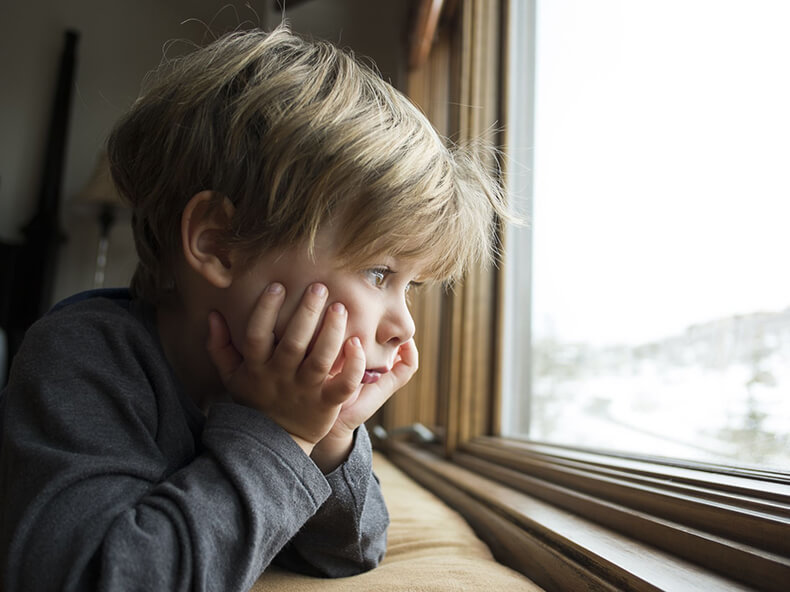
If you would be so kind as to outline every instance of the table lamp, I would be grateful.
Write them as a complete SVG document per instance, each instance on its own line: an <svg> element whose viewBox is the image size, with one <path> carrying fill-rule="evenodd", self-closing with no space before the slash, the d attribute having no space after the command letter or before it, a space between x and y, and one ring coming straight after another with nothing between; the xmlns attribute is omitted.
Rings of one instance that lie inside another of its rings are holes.
<svg viewBox="0 0 790 592"><path fill-rule="evenodd" d="M97 160L91 179L76 197L76 201L81 204L90 206L98 209L99 238L93 287L100 288L104 286L110 231L116 219L117 210L125 206L111 177L108 158L105 152L101 152Z"/></svg>

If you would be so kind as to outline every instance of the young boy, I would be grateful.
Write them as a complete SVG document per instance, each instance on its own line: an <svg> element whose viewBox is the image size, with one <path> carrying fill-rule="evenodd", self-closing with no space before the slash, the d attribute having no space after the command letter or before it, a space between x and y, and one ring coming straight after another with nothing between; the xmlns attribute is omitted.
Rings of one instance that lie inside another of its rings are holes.
<svg viewBox="0 0 790 592"><path fill-rule="evenodd" d="M114 181L131 205L139 263L130 289L83 294L62 303L31 328L16 358L0 411L0 551L4 590L248 590L270 562L321 576L347 576L375 566L385 552L388 517L371 465L370 443L363 423L418 369L414 327L407 305L408 288L426 279L456 279L474 259L489 257L494 214L505 214L497 186L471 154L447 149L422 114L378 76L329 44L302 40L281 27L270 33L238 32L164 66L110 136L108 149Z"/></svg>

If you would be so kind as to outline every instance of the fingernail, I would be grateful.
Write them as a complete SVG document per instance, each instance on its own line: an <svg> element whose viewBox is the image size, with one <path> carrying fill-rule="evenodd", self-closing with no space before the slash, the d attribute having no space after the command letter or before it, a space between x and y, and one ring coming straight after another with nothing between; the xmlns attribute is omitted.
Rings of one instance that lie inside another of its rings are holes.
<svg viewBox="0 0 790 592"><path fill-rule="evenodd" d="M311 291L315 294L321 296L323 296L326 292L326 287L322 284L318 283L311 285Z"/></svg>
<svg viewBox="0 0 790 592"><path fill-rule="evenodd" d="M282 292L283 288L282 284L278 283L273 283L269 285L267 289L269 293L274 294L278 294Z"/></svg>
<svg viewBox="0 0 790 592"><path fill-rule="evenodd" d="M338 302L331 305L331 307L332 311L336 313L341 314L345 313L345 306L341 303Z"/></svg>
<svg viewBox="0 0 790 592"><path fill-rule="evenodd" d="M361 343L359 338L355 336L351 338L351 344L355 347L361 347Z"/></svg>

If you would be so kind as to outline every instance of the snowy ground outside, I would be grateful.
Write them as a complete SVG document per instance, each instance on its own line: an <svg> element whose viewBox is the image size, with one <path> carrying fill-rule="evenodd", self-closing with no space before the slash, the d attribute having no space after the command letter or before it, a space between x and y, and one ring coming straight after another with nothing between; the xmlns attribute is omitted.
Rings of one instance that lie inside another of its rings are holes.
<svg viewBox="0 0 790 592"><path fill-rule="evenodd" d="M699 364L702 358L709 360L712 348L701 347L698 339L683 343L676 340L635 353L636 349L614 351L575 345L552 343L550 347L535 347L532 414L530 438L549 442L711 462L785 470L790 469L790 341L783 325L780 339L768 339L762 331L753 349L718 358L717 363Z"/></svg>

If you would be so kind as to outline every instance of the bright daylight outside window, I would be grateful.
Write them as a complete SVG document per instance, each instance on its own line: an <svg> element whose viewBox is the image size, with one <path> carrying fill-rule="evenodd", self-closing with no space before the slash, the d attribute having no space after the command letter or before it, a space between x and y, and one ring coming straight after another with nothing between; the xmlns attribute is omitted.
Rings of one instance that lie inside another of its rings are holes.
<svg viewBox="0 0 790 592"><path fill-rule="evenodd" d="M508 168L511 188L530 220L528 229L509 231L506 310L505 434L553 443L712 462L787 470L790 465L790 63L790 4L784 0L550 0L533 2L514 0L510 18L521 19L511 35Z"/></svg>

